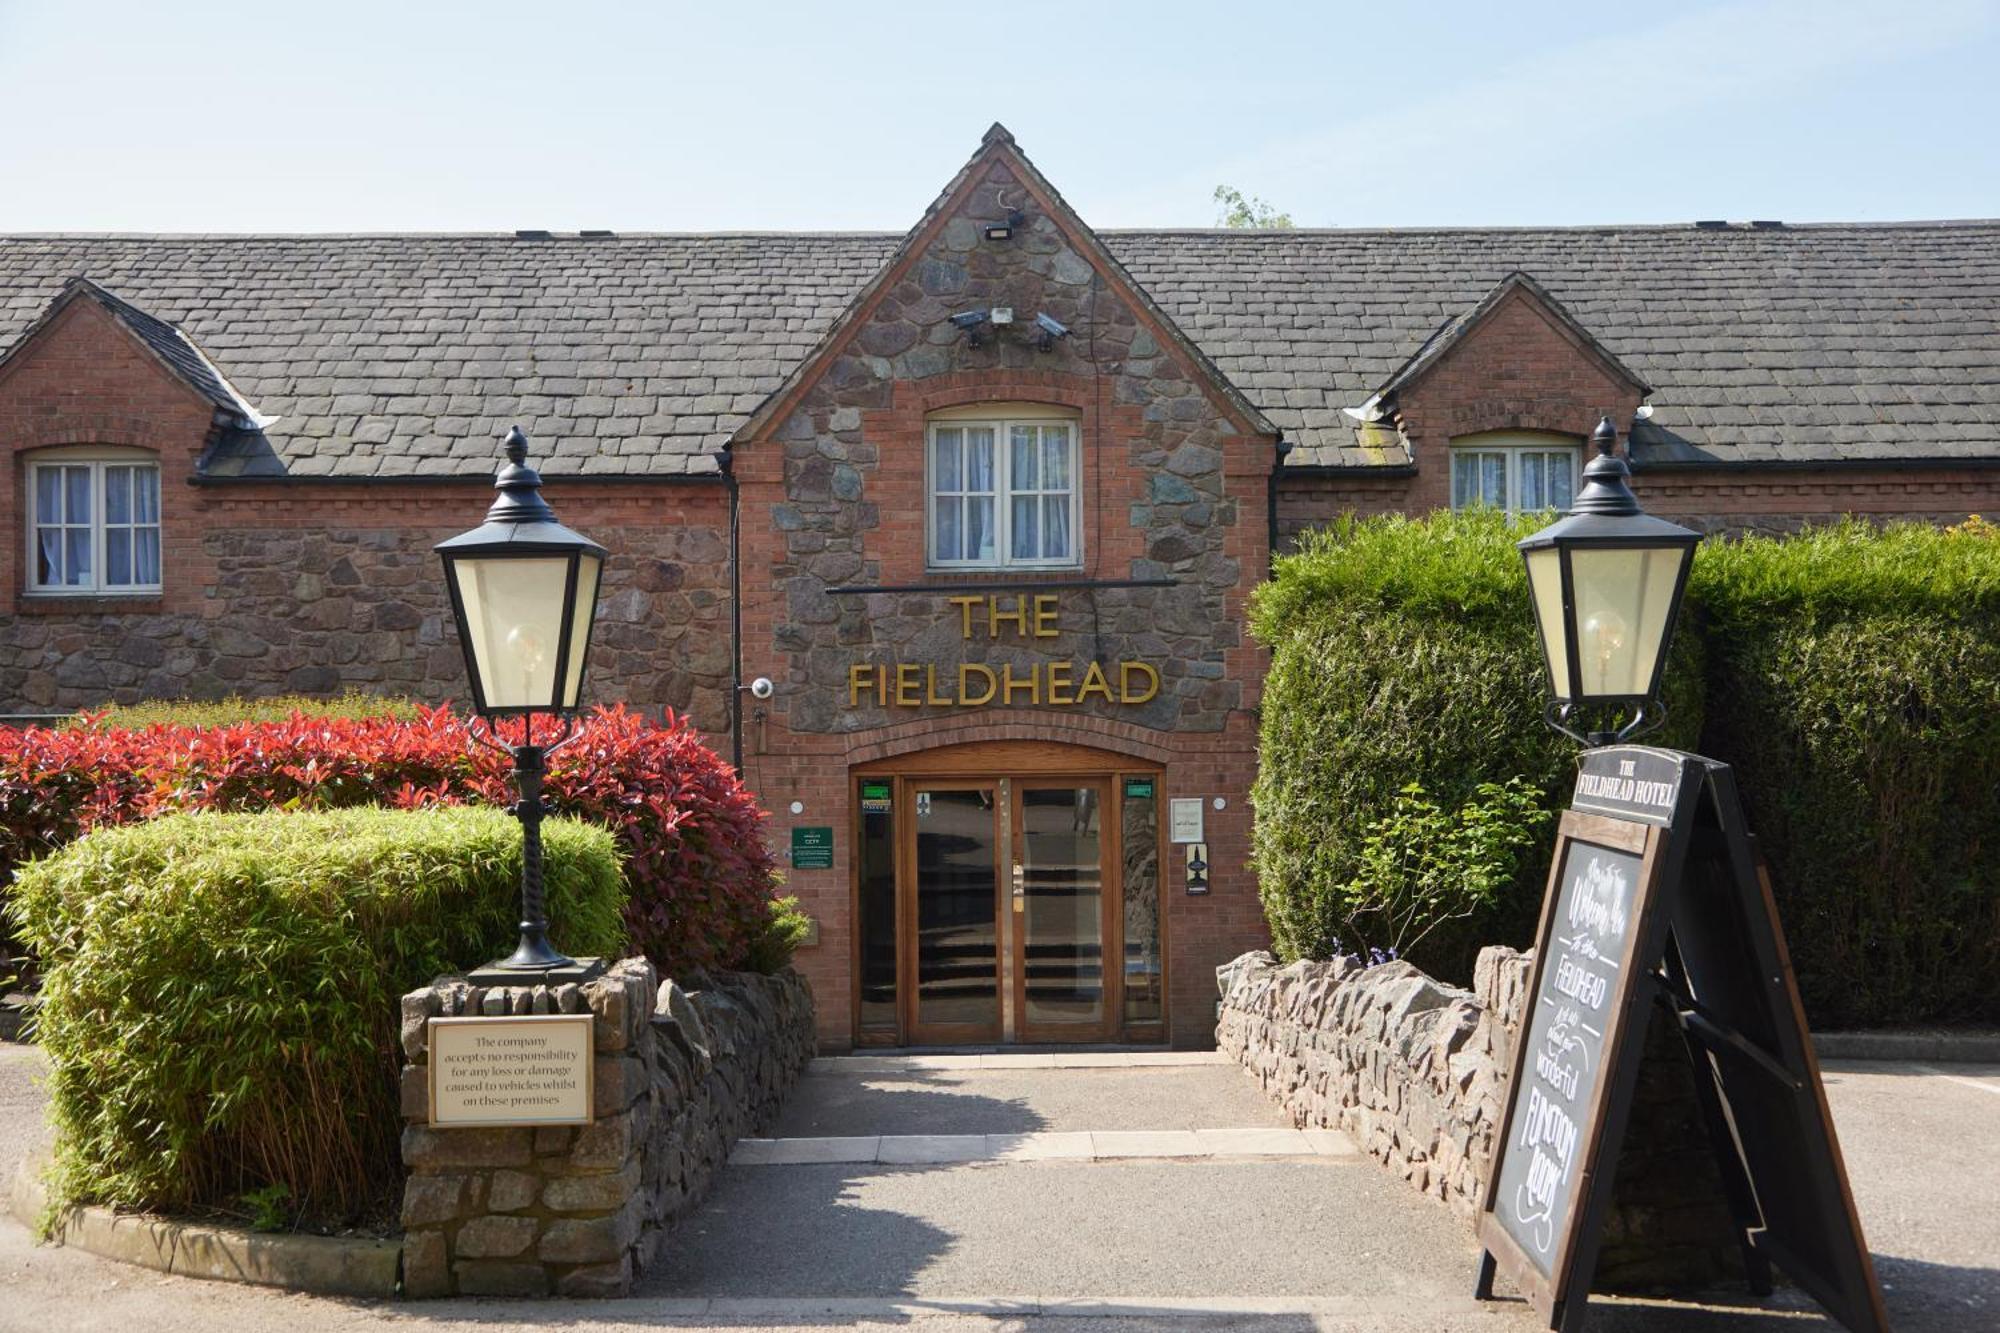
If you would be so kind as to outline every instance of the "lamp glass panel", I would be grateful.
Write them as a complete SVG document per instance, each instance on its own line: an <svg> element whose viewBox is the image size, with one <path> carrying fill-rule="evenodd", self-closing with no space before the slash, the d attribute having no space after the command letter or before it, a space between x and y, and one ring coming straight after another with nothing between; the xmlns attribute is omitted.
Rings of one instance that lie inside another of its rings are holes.
<svg viewBox="0 0 2000 1333"><path fill-rule="evenodd" d="M1561 560L1559 551L1554 546L1530 550L1525 557L1534 611L1540 632L1554 693L1559 698L1569 698L1571 693L1566 652L1566 628L1562 611Z"/></svg>
<svg viewBox="0 0 2000 1333"><path fill-rule="evenodd" d="M585 554L580 557L566 668L566 677L560 702L563 709L576 708L580 698L589 637L592 626L602 562L601 557Z"/></svg>
<svg viewBox="0 0 2000 1333"><path fill-rule="evenodd" d="M1673 597L1684 549L1676 547L1626 549L1577 547L1571 552L1574 611L1580 674L1578 697L1642 696L1648 694L1674 607Z"/></svg>
<svg viewBox="0 0 2000 1333"><path fill-rule="evenodd" d="M488 709L550 707L555 703L555 671L564 613L568 558L563 556L517 557L458 557L451 562L465 614L467 645Z"/></svg>

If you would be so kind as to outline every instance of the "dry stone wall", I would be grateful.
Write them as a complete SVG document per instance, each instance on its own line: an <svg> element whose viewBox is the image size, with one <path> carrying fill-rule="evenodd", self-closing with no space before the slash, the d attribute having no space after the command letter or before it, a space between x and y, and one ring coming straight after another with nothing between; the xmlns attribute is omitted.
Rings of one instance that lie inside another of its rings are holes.
<svg viewBox="0 0 2000 1333"><path fill-rule="evenodd" d="M768 1123L815 1049L811 993L799 974L714 973L687 988L660 978L644 959L627 959L593 982L557 986L481 988L448 976L402 998L404 1161L410 1172L403 1201L405 1295L416 1298L462 1295L622 1295L657 1255L668 1227L703 1197L737 1138ZM594 1123L586 1127L431 1128L428 1122L428 1018L586 1012L595 1016Z"/></svg>
<svg viewBox="0 0 2000 1333"><path fill-rule="evenodd" d="M1365 968L1357 960L1301 961L1282 968L1268 951L1246 954L1219 969L1218 1047L1245 1068L1300 1127L1341 1129L1373 1157L1469 1221L1476 1215L1499 1125L1515 1041L1525 1012L1533 955L1491 946L1480 953L1471 992L1440 983L1405 961ZM1689 1065L1670 1020L1657 1010L1650 1029L1594 1286L1613 1291L1704 1286L1742 1271L1716 1166L1704 1133Z"/></svg>

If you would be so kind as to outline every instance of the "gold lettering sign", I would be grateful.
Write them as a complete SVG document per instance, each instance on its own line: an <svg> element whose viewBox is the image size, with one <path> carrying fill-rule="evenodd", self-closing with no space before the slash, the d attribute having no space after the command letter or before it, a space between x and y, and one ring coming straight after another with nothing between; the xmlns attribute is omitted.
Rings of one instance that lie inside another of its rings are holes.
<svg viewBox="0 0 2000 1333"><path fill-rule="evenodd" d="M1157 669L1146 661L1126 660L1111 665L1057 660L1026 665L965 663L956 666L899 662L856 662L848 668L847 707L977 707L1021 704L1066 707L1096 702L1139 706L1157 697L1162 680ZM1049 639L1060 635L1058 595L1045 593L1008 598L958 594L945 599L958 614L962 639Z"/></svg>

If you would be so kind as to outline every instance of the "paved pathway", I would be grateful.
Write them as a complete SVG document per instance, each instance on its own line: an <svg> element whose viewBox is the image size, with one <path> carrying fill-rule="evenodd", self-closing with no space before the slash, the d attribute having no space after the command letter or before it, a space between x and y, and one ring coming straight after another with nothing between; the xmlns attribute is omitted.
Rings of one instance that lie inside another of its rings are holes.
<svg viewBox="0 0 2000 1333"><path fill-rule="evenodd" d="M818 1063L763 1146L744 1144L707 1205L680 1228L640 1296L615 1302L447 1302L405 1306L340 1301L158 1276L71 1251L36 1249L13 1222L0 1220L0 1333L132 1330L327 1333L383 1328L632 1330L685 1327L1081 1333L1226 1326L1262 1333L1321 1330L1525 1333L1536 1326L1516 1304L1477 1308L1466 1297L1475 1253L1461 1223L1327 1136L1300 1144L1240 1072L1202 1058L1144 1065L1104 1060L1056 1072L1046 1057ZM1893 1064L1834 1064L1828 1090L1898 1333L1992 1333L2000 1318L2000 1066L1935 1069ZM1758 1308L1612 1301L1596 1309L1591 1328L1634 1333L1832 1329L1802 1296ZM33 1053L0 1045L0 1174L39 1139ZM787 1143L870 1139L832 1162ZM1130 1155L1131 1135L1155 1136L1174 1156ZM951 1160L903 1162L923 1142ZM1055 1149L1088 1140L1092 1154Z"/></svg>

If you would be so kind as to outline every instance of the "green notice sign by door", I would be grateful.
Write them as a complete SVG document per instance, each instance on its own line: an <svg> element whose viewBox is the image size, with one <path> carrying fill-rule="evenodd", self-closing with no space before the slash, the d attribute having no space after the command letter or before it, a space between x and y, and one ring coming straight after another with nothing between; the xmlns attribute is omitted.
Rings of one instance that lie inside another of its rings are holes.
<svg viewBox="0 0 2000 1333"><path fill-rule="evenodd" d="M833 829L829 826L796 826L791 829L791 863L794 869L831 869L833 865Z"/></svg>

